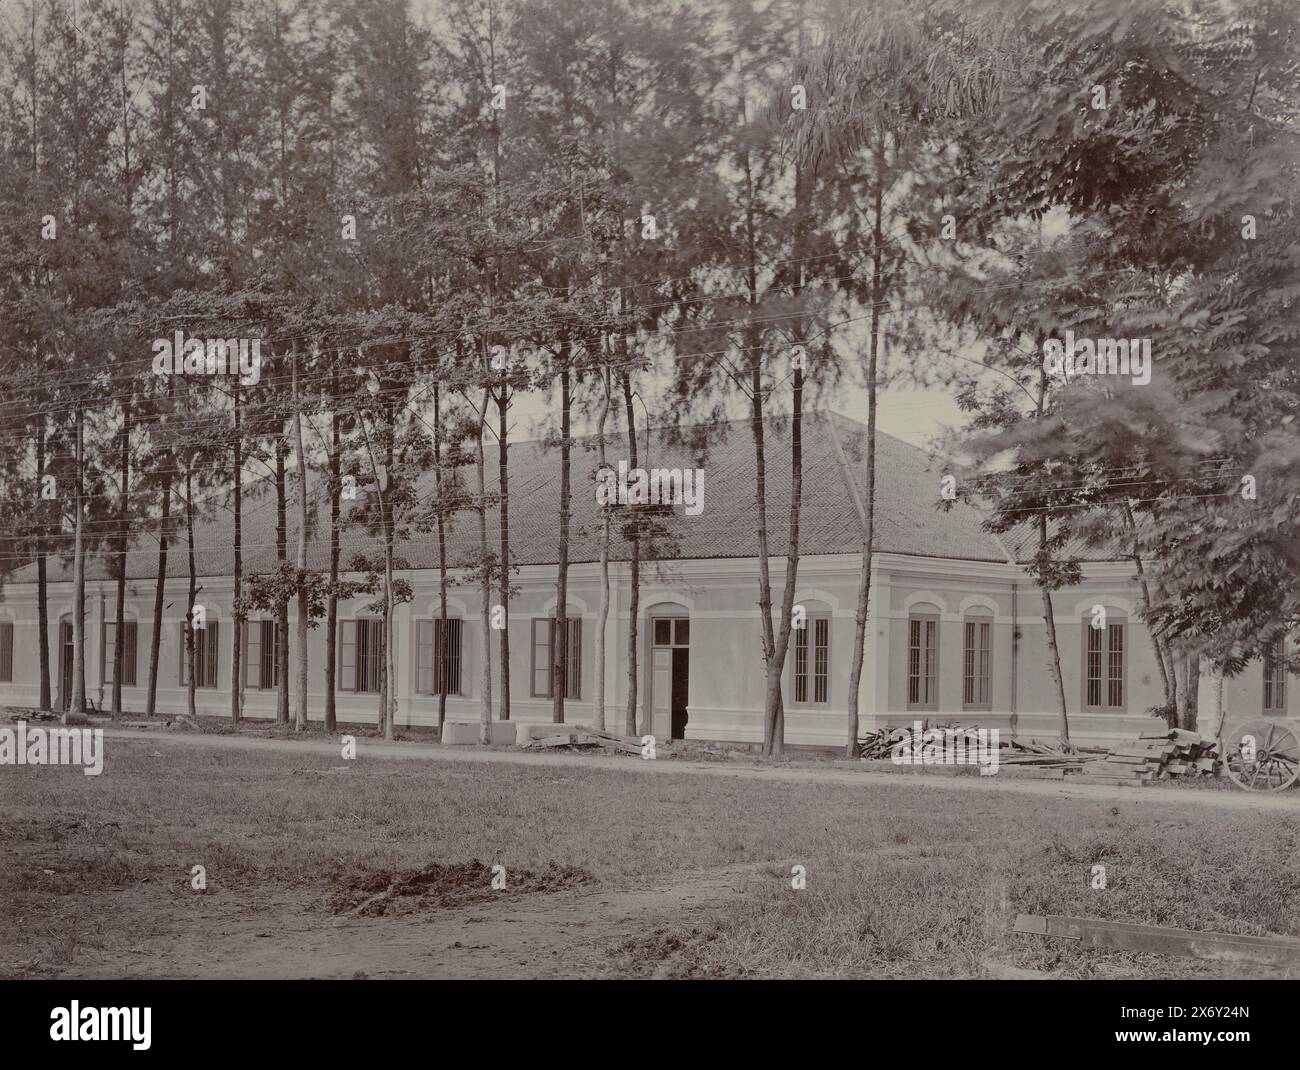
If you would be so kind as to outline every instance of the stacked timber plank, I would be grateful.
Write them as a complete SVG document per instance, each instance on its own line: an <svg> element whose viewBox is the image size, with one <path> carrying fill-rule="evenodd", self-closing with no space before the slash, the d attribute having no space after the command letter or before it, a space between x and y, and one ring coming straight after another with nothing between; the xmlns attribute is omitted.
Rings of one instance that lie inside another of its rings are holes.
<svg viewBox="0 0 1300 1070"><path fill-rule="evenodd" d="M577 751L602 750L608 753L640 756L642 751L641 742L589 726L576 726L566 729L565 725L557 725L555 734L535 738L523 745L523 749L540 750L566 750Z"/></svg>
<svg viewBox="0 0 1300 1070"><path fill-rule="evenodd" d="M999 754L999 764L1003 766L1025 767L1074 773L1084 769L1084 763L1105 753L1102 749L1076 747L1073 753L1065 753L1061 746L1046 744L1034 739L1026 741L1012 738Z"/></svg>
<svg viewBox="0 0 1300 1070"><path fill-rule="evenodd" d="M1191 731L1180 729L1142 734L1137 740L1111 749L1101 760L1089 762L1083 771L1088 776L1130 783L1145 784L1172 777L1213 773L1215 768L1215 742Z"/></svg>

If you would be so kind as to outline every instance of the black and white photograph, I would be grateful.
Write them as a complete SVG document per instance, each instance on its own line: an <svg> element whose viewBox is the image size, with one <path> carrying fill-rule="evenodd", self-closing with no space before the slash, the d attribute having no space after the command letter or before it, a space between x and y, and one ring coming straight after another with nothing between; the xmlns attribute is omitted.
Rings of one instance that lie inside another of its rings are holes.
<svg viewBox="0 0 1300 1070"><path fill-rule="evenodd" d="M1053 1041L1232 1054L1284 1023L1254 1015L1300 968L1300 11L1295 0L0 0L0 980L0 997L36 992L30 1035L60 1051L167 1051L166 1036L196 1043L194 998L232 1009L311 981L326 1000L431 1012L432 991L360 981L863 981L881 1001L941 998L981 1014L1094 999ZM201 998L169 981L224 982Z"/></svg>

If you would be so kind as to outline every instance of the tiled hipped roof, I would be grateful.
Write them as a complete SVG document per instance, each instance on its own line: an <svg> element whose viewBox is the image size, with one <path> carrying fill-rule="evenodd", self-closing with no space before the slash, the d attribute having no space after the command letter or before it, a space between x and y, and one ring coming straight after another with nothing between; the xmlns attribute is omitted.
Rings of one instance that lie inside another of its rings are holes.
<svg viewBox="0 0 1300 1070"><path fill-rule="evenodd" d="M680 505L661 521L668 536L660 540L658 557L705 559L757 557L758 545L754 449L749 421L735 421L717 426L702 449L656 430L639 435L639 467L703 469L703 511L688 517ZM960 560L1004 562L1007 558L998 541L982 531L979 511L961 502L946 511L937 508L940 475L926 452L882 433L878 434L874 549L881 552ZM857 481L860 498L865 498L865 426L836 413L806 415L803 424L803 504L800 521L800 553L805 556L860 553L863 527L847 479ZM510 548L514 565L552 564L557 560L560 475L560 449L537 442L519 442L509 446ZM570 563L599 560L599 508L595 499L596 443L592 438L577 440L572 451ZM783 556L788 536L791 452L789 420L765 424L768 546L773 557ZM245 576L275 569L275 505L272 487L260 482L260 492L245 491L243 529ZM228 495L219 498L195 529L197 573L202 576L227 576L233 573L233 522ZM471 565L477 552L477 516L466 510L447 524L447 559L450 567ZM413 530L397 551L409 568L437 568L437 547L434 532ZM308 565L322 570L328 567L328 501L320 500L308 537ZM157 542L143 536L128 553L128 578L142 579L157 575ZM343 529L342 568L356 552L379 555L380 540L352 523ZM168 574L188 575L184 530L170 544ZM607 460L614 466L628 457L625 434L606 436ZM71 579L71 554L49 560L49 579ZM106 553L88 558L87 578L108 578ZM488 538L494 551L499 545L499 512L493 503L487 513ZM489 448L486 467L489 495L497 495L497 455ZM289 501L287 555L292 561L296 542L296 506ZM615 527L610 559L627 560L631 551ZM9 583L35 582L35 565L28 565L11 575ZM459 470L466 489L474 489L473 465ZM425 502L433 498L434 476L426 472ZM352 503L343 502L345 524Z"/></svg>

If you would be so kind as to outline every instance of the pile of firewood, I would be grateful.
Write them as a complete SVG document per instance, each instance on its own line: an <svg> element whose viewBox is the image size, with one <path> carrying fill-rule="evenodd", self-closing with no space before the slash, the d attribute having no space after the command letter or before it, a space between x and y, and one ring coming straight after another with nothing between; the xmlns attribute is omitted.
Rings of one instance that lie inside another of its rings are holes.
<svg viewBox="0 0 1300 1070"><path fill-rule="evenodd" d="M523 749L542 750L562 750L579 751L602 750L608 753L641 756L643 747L639 741L592 727L555 725L555 734L534 739L523 745Z"/></svg>
<svg viewBox="0 0 1300 1070"><path fill-rule="evenodd" d="M890 759L898 742L900 729L893 726L885 726L858 739L859 755L862 760L873 760ZM975 734L979 727L977 724L964 725L958 722L952 721L932 724L928 719L922 722L922 732L937 729L946 733L958 733L964 737L969 733L970 746L974 746ZM910 733L915 730L913 726L907 726L903 731Z"/></svg>
<svg viewBox="0 0 1300 1070"><path fill-rule="evenodd" d="M1171 777L1214 773L1216 764L1215 741L1201 737L1197 732L1180 729L1142 734L1136 741L1113 748L1100 760L1090 761L1083 770L1086 775L1124 782L1144 784Z"/></svg>
<svg viewBox="0 0 1300 1070"><path fill-rule="evenodd" d="M880 759L886 759L891 756L894 743L894 729L889 727L883 727L859 739L859 755L863 760Z"/></svg>

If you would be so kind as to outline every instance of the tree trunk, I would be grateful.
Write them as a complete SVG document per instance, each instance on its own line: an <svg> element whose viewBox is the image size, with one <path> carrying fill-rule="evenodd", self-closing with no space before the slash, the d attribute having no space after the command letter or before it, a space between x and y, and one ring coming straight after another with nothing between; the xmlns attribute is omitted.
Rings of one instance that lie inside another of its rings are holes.
<svg viewBox="0 0 1300 1070"><path fill-rule="evenodd" d="M785 577L782 596L781 625L775 641L774 657L767 667L767 682L765 706L765 753L778 759L784 756L784 713L782 687L782 677L788 650L799 561L799 538L802 490L802 407L803 371L797 364L793 370L791 496ZM796 161L795 170L795 258L800 259L803 251L805 189L801 169ZM794 325L795 344L801 344L803 340L802 318L795 318ZM796 301L801 299L802 291L803 263L799 262L799 283L793 288ZM802 37L802 17L800 17L800 37Z"/></svg>
<svg viewBox="0 0 1300 1070"><path fill-rule="evenodd" d="M387 740L394 739L397 705L396 690L395 647L393 641L394 613L395 605L393 582L393 535L391 517L385 527L385 601L384 624L384 689L385 693L384 716L384 733Z"/></svg>
<svg viewBox="0 0 1300 1070"><path fill-rule="evenodd" d="M1048 652L1048 666L1056 699L1060 724L1059 742L1065 752L1072 753L1073 749L1069 736L1068 715L1055 626L1051 592L1044 584L1040 575L1037 581L1041 594ZM1048 386L1046 368L1039 367L1039 390L1036 402L1036 418L1041 420L1045 411ZM1046 560L1048 553L1048 517L1045 511L1038 514L1039 555Z"/></svg>
<svg viewBox="0 0 1300 1070"><path fill-rule="evenodd" d="M49 511L42 498L41 515L38 523L37 562L37 609L38 617L39 701L41 710L49 710L52 706L48 604L48 585L45 536L48 530L46 515ZM43 493L46 459L46 439L44 419L43 415L38 418L36 445L37 475L37 494Z"/></svg>
<svg viewBox="0 0 1300 1070"><path fill-rule="evenodd" d="M337 729L336 694L337 647L337 593L340 557L341 468L337 355L335 350L331 365L330 524L329 584L326 612L325 693L324 720L325 732L333 734Z"/></svg>
<svg viewBox="0 0 1300 1070"><path fill-rule="evenodd" d="M847 756L856 757L858 753L859 709L861 680L863 674L873 558L874 524L874 495L876 484L876 440L880 322L884 287L882 278L883 244L884 132L878 132L875 155L876 169L876 185L874 197L873 268L869 352L866 378L868 394L868 413L866 455L867 488L863 504L864 526L859 587L855 619L854 643L849 686Z"/></svg>
<svg viewBox="0 0 1300 1070"><path fill-rule="evenodd" d="M276 622L277 646L275 654L277 670L277 707L276 724L288 726L290 703L288 669L288 601L283 595L282 584L277 586ZM287 562L287 494L284 444L281 437L277 435L275 445L276 538L276 553L279 572L283 577L283 567Z"/></svg>
<svg viewBox="0 0 1300 1070"><path fill-rule="evenodd" d="M295 731L304 731L308 723L308 650L307 643L310 609L308 602L306 576L306 543L308 520L308 491L306 457L303 444L301 412L302 402L299 382L298 347L294 340L292 351L293 428L295 456L298 472L299 526L296 545L297 613L297 701L295 711Z"/></svg>
<svg viewBox="0 0 1300 1070"><path fill-rule="evenodd" d="M1178 682L1176 700L1177 727L1186 729L1189 716L1188 690L1189 684L1187 676L1187 658L1180 650L1176 654L1174 664L1176 678Z"/></svg>
<svg viewBox="0 0 1300 1070"><path fill-rule="evenodd" d="M158 558L150 652L149 679L146 712L151 718L155 713L160 654L168 560L168 532L171 508L173 460L170 455L164 461L166 466L163 485Z"/></svg>
<svg viewBox="0 0 1300 1070"><path fill-rule="evenodd" d="M1053 608L1050 591L1040 583L1040 590L1048 651L1048 667L1057 704L1060 727L1060 741L1067 752L1072 751L1069 735L1068 715L1060 663L1060 656L1056 633ZM1046 517L1040 514L1040 547L1046 544Z"/></svg>
<svg viewBox="0 0 1300 1070"><path fill-rule="evenodd" d="M775 640L774 655L767 667L765 714L765 753L774 758L782 759L784 750L784 730L782 678L793 621L793 609L799 561L799 537L802 488L802 372L797 368L794 373L793 388L791 495L789 537L786 554L786 568L782 599L780 628Z"/></svg>
<svg viewBox="0 0 1300 1070"><path fill-rule="evenodd" d="M503 371L498 402L499 429L498 438L498 449L500 570L498 576L498 594L503 620L499 634L500 650L500 720L510 720L510 678L509 611L510 605L508 481L508 415L507 372Z"/></svg>
<svg viewBox="0 0 1300 1070"><path fill-rule="evenodd" d="M115 720L122 712L123 637L125 621L126 569L128 543L129 489L129 450L131 423L131 403L126 399L123 406L123 423L119 456L120 488L118 538L118 573L116 579L115 640L114 646L113 679L111 698L111 715Z"/></svg>
<svg viewBox="0 0 1300 1070"><path fill-rule="evenodd" d="M381 647L380 651L381 673L378 699L377 720L377 730L390 739L388 724L389 698L389 679L387 669L387 627L386 622L388 598L385 590L384 599L384 614L381 618ZM384 574L387 575L387 567Z"/></svg>
<svg viewBox="0 0 1300 1070"><path fill-rule="evenodd" d="M196 670L196 643L193 616L197 592L197 578L194 533L194 516L192 459L187 459L185 474L185 513L187 540L187 556L189 581L185 631L186 639L186 651L189 679L187 701L188 714L193 719L197 717L196 702L197 675Z"/></svg>
<svg viewBox="0 0 1300 1070"><path fill-rule="evenodd" d="M391 504L388 496L392 465L392 437L390 433L386 469L381 475L364 416L360 420L379 500L381 529L384 542L384 577L381 664L382 668L379 695L378 726L387 739L392 739L395 703L390 684L395 683L391 669L391 626L393 603L393 567L392 526L389 511ZM391 411L388 416L388 425L391 432L393 426Z"/></svg>
<svg viewBox="0 0 1300 1070"><path fill-rule="evenodd" d="M1135 576L1139 587L1141 616L1147 626L1147 630L1155 655L1162 682L1167 720L1175 707L1175 693L1166 662L1165 645L1150 624L1149 618L1152 602L1149 586L1142 561L1136 533L1136 525L1130 504L1123 502L1121 514L1126 532L1129 536L1131 549L1130 555L1135 567Z"/></svg>
<svg viewBox="0 0 1300 1070"><path fill-rule="evenodd" d="M763 406L761 332L752 319L746 330L750 366L751 432L755 456L755 501L757 510L760 634L764 672L770 688L766 700L771 702L770 683L774 669L775 656L766 508L765 431ZM751 203L747 210L746 219L749 261L747 271L749 304L752 317L758 302L753 211ZM775 710L765 704L763 752L769 754L772 748L772 732L775 726ZM749 163L747 155L745 162L747 184L749 180Z"/></svg>
<svg viewBox="0 0 1300 1070"><path fill-rule="evenodd" d="M436 532L439 568L439 598L441 635L435 638L435 652L437 677L439 681L438 724L440 741L445 723L446 700L448 691L448 683L446 671L447 629L447 567L443 495L440 388L435 380L434 389L434 437L435 459L435 484L438 497L438 508L436 514Z"/></svg>
<svg viewBox="0 0 1300 1070"><path fill-rule="evenodd" d="M637 735L638 649L637 644L638 628L640 569L640 521L634 511L636 507L632 506L632 548L630 568L630 584L628 650L628 691L624 733L629 736ZM635 469L638 465L637 442L633 398L629 373L625 370L620 373L624 401L629 449L629 467ZM648 734L648 712L640 734Z"/></svg>
<svg viewBox="0 0 1300 1070"><path fill-rule="evenodd" d="M570 439L571 385L569 361L571 354L570 344L566 341L562 349L564 362L561 372L561 465L560 520L557 573L557 599L552 656L552 719L554 723L563 723L567 688L568 631L567 624L567 591L570 521Z"/></svg>
<svg viewBox="0 0 1300 1070"><path fill-rule="evenodd" d="M604 730L606 726L605 697L606 665L606 633L610 604L609 551L610 535L610 505L601 508L600 558L601 588L594 648L594 720L596 729ZM600 373L604 396L597 424L597 439L599 454L599 472L604 473L607 463L604 433L611 400L608 368L601 368Z"/></svg>
<svg viewBox="0 0 1300 1070"><path fill-rule="evenodd" d="M238 379L236 377L233 388L233 467L232 471L234 528L233 533L233 614L231 677L231 722L237 726L241 723L244 699L244 675L242 670L244 613L240 603L242 592L242 473L243 469L241 400Z"/></svg>
<svg viewBox="0 0 1300 1070"><path fill-rule="evenodd" d="M1192 654L1180 650L1175 661L1176 672L1179 678L1178 699L1177 711L1178 715L1178 727L1190 731L1196 731L1198 722L1198 698L1200 671L1199 658Z"/></svg>
<svg viewBox="0 0 1300 1070"><path fill-rule="evenodd" d="M383 659L385 690L385 739L392 740L395 734L397 706L395 657L396 650L393 638L395 624L394 557L396 533L392 502L392 478L396 430L394 413L390 404L385 410L385 420L388 431L385 448L385 467L382 514L385 543L385 610Z"/></svg>
<svg viewBox="0 0 1300 1070"><path fill-rule="evenodd" d="M70 711L75 714L85 714L85 633L85 579L83 503L84 487L84 415L79 403L75 410L75 447L76 481L74 541L74 578L72 693Z"/></svg>
<svg viewBox="0 0 1300 1070"><path fill-rule="evenodd" d="M481 570L481 644L482 656L480 669L481 709L480 743L487 746L491 740L492 702L491 691L491 572L486 524L485 442L484 437L485 422L491 391L485 386L482 401L478 409L476 464L478 499L477 507L478 539Z"/></svg>

